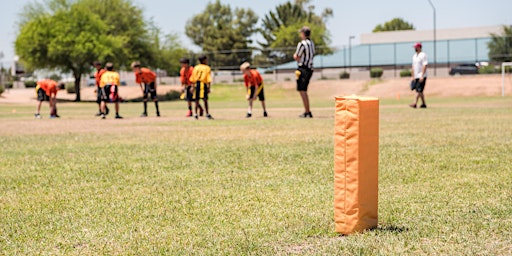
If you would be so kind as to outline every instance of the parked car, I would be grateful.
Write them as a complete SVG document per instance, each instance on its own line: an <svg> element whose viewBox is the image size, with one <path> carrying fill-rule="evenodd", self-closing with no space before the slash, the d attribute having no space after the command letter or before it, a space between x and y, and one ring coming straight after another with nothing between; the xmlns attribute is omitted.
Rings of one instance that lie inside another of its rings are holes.
<svg viewBox="0 0 512 256"><path fill-rule="evenodd" d="M95 76L93 75L91 76L89 76L87 80L87 86L95 86L96 84Z"/></svg>
<svg viewBox="0 0 512 256"><path fill-rule="evenodd" d="M478 74L479 72L479 66L476 64L461 64L457 66L451 68L449 74L452 75L461 75L474 74Z"/></svg>

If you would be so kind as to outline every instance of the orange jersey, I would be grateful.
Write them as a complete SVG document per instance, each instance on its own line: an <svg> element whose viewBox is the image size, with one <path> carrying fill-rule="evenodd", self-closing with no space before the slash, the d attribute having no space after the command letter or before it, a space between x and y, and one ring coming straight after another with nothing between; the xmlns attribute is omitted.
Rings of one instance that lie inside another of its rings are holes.
<svg viewBox="0 0 512 256"><path fill-rule="evenodd" d="M250 75L244 74L244 78L245 84L246 87L253 86L260 86L263 82L263 80L259 72L256 70L251 69L250 71Z"/></svg>
<svg viewBox="0 0 512 256"><path fill-rule="evenodd" d="M56 81L48 79L44 79L37 82L37 86L43 90L46 94L47 96L56 95L58 90L58 84Z"/></svg>
<svg viewBox="0 0 512 256"><path fill-rule="evenodd" d="M182 84L185 85L189 85L190 83L190 78L192 75L194 67L190 66L188 68L182 67L180 71L180 79Z"/></svg>
<svg viewBox="0 0 512 256"><path fill-rule="evenodd" d="M104 69L99 69L101 70L97 70L95 74L96 86L98 86L99 87L101 79L101 76L107 71Z"/></svg>
<svg viewBox="0 0 512 256"><path fill-rule="evenodd" d="M149 84L156 81L156 74L149 69L147 68L142 68L141 67L140 72L135 73L136 77L136 83L141 84L141 83L148 84Z"/></svg>

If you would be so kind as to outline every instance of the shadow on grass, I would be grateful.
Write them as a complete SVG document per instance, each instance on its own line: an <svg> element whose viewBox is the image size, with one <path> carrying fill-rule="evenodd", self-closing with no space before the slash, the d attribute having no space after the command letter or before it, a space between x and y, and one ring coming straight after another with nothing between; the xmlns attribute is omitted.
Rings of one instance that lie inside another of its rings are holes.
<svg viewBox="0 0 512 256"><path fill-rule="evenodd" d="M371 230L374 231L380 232L395 233L400 233L409 231L409 228L402 226L398 226L390 224L382 223L383 224L379 224L377 228Z"/></svg>

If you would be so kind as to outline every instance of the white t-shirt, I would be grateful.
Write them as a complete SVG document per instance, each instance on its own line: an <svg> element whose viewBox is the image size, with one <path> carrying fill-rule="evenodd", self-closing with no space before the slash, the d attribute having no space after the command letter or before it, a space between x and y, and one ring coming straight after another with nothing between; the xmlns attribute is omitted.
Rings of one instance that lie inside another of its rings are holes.
<svg viewBox="0 0 512 256"><path fill-rule="evenodd" d="M419 78L420 78L422 74L421 74L423 67L424 66L428 65L427 55L423 52L419 52L421 53L416 53L413 55L412 62L412 70L414 73L414 78L418 79ZM427 77L427 72L428 74L427 70L424 75L423 73L423 77Z"/></svg>

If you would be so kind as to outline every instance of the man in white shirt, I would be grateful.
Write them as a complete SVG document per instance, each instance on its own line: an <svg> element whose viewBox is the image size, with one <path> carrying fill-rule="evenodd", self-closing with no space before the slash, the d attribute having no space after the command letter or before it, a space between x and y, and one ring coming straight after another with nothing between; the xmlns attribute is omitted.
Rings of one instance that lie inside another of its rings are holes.
<svg viewBox="0 0 512 256"><path fill-rule="evenodd" d="M413 56L412 61L412 71L411 73L412 77L411 86L411 90L416 90L417 94L414 103L408 105L413 108L417 108L417 103L420 98L422 102L421 108L427 108L423 91L424 91L425 86L427 78L427 67L428 63L427 56L422 50L422 44L418 42L414 46L416 52Z"/></svg>

